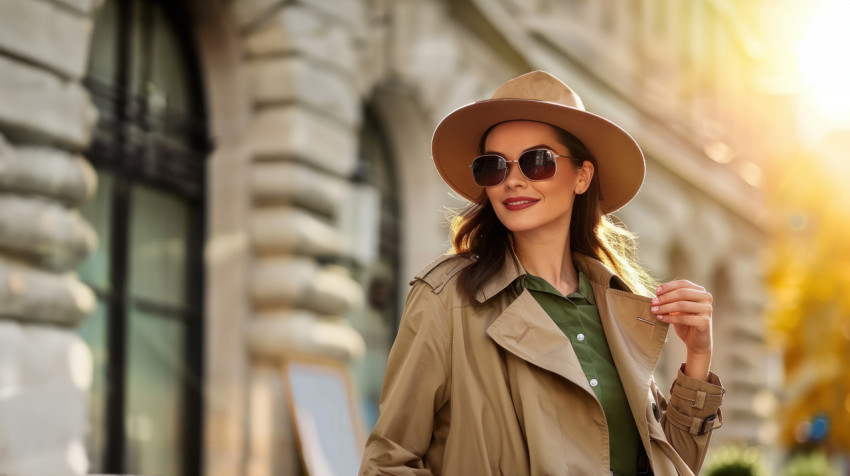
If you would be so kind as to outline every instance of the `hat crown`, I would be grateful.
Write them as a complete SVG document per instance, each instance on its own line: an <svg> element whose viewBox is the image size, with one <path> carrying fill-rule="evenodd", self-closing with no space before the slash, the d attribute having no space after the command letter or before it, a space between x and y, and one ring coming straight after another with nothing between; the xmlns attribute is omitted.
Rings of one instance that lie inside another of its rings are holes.
<svg viewBox="0 0 850 476"><path fill-rule="evenodd" d="M560 80L547 72L538 70L527 73L507 81L496 90L490 99L513 99L536 100L551 102L578 109L584 110L584 106L579 96Z"/></svg>

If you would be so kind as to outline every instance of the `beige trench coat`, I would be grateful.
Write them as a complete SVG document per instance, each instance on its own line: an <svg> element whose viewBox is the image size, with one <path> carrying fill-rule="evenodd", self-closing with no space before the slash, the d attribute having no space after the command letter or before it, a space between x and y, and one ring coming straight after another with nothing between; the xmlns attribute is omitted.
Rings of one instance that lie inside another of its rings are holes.
<svg viewBox="0 0 850 476"><path fill-rule="evenodd" d="M471 261L446 254L414 276L403 314L400 329L390 353L380 403L380 417L367 440L360 475L609 475L608 430L604 412L588 382L570 342L527 290L520 289L513 281L526 272L508 260L501 272L481 288L473 304L458 292L456 274ZM574 263L591 281L602 324L654 475L692 475L700 470L712 430L722 424L719 409L724 391L718 377L712 372L707 383L684 375L681 366L668 403L655 384L652 374L666 338L669 324L658 321L650 311L650 299L631 292L622 279L595 258L573 252Z"/></svg>

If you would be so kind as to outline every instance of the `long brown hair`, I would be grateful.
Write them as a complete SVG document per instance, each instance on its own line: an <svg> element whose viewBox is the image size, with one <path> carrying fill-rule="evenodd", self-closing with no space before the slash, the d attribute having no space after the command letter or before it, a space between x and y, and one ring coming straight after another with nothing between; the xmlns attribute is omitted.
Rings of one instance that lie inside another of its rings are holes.
<svg viewBox="0 0 850 476"><path fill-rule="evenodd" d="M580 168L585 160L590 161L594 166L595 171L588 189L584 193L577 195L573 207L569 233L571 250L595 257L618 274L635 293L646 296L654 296L654 291L658 283L637 260L637 238L615 215L602 213L599 203L601 196L597 160L579 139L563 129L547 124L554 129L560 142L569 149L573 167ZM458 284L462 293L472 299L480 287L500 271L508 255L516 262L517 258L513 251L511 232L501 223L483 189L477 200L455 214L451 219L451 240L454 254L474 259L473 263L462 270L458 277ZM479 150L483 153L485 140L493 126L482 135Z"/></svg>

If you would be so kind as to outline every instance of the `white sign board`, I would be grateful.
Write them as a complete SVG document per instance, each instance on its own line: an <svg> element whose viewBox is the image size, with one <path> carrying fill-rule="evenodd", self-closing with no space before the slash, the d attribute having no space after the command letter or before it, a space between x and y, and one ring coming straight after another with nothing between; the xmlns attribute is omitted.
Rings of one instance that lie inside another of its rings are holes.
<svg viewBox="0 0 850 476"><path fill-rule="evenodd" d="M348 370L342 364L289 361L284 364L284 374L295 430L308 476L353 476L357 474L362 457L362 450L365 443L364 428L355 403L353 388Z"/></svg>

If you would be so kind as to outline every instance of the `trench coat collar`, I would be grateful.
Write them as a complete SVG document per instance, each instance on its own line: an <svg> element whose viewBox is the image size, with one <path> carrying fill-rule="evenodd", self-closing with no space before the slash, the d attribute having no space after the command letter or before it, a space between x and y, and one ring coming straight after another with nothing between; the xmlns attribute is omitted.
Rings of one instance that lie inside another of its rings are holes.
<svg viewBox="0 0 850 476"><path fill-rule="evenodd" d="M491 298L502 291L508 286L515 282L517 278L528 273L512 252L508 253L504 264L499 272L480 288L476 295L476 299L480 304ZM573 264L580 270L593 282L624 291L631 292L631 290L622 279L606 266L595 258L576 251L572 251Z"/></svg>
<svg viewBox="0 0 850 476"><path fill-rule="evenodd" d="M626 393L628 402L645 447L649 448L647 413L652 375L665 341L669 325L658 320L650 311L650 298L632 293L622 279L596 258L572 251L573 262L590 279L606 339ZM540 306L528 290L517 286L518 295L489 326L486 332L497 344L525 361L554 373L570 381L596 398L590 386L570 341ZM501 271L483 286L476 297L479 302L483 302L504 290L526 272L518 261L514 262L509 256Z"/></svg>

